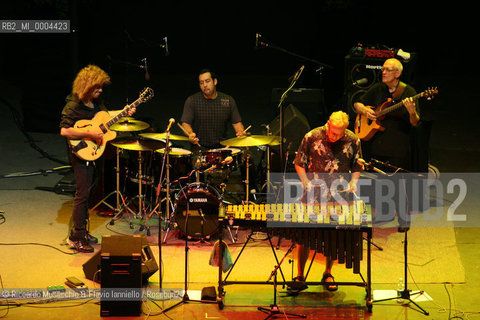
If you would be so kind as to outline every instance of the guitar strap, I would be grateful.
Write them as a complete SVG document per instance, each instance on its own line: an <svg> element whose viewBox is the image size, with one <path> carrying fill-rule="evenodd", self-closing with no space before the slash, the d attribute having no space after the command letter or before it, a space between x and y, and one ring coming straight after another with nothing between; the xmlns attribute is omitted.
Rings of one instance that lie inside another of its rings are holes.
<svg viewBox="0 0 480 320"><path fill-rule="evenodd" d="M394 101L398 101L398 100L402 95L406 87L406 84L404 82L400 81L396 89L393 93L392 96Z"/></svg>

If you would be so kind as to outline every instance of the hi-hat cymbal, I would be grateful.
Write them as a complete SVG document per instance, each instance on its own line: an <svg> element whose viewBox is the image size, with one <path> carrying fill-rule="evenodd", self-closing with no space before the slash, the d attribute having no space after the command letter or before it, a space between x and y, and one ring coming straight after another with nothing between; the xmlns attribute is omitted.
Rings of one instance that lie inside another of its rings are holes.
<svg viewBox="0 0 480 320"><path fill-rule="evenodd" d="M134 137L121 137L123 138L118 138L111 141L112 145L119 148L128 150L139 151L152 151L160 149L165 148L166 144L164 141L138 139Z"/></svg>
<svg viewBox="0 0 480 320"><path fill-rule="evenodd" d="M122 118L122 120L114 124L110 127L111 130L124 132L137 131L143 130L149 128L150 126L148 123L141 121L127 118L127 119Z"/></svg>
<svg viewBox="0 0 480 320"><path fill-rule="evenodd" d="M138 134L141 136L149 139L158 140L165 140L167 137L167 133L165 132L161 133L146 133ZM169 139L172 140L188 141L190 139L188 138L189 137L171 134L170 135Z"/></svg>
<svg viewBox="0 0 480 320"><path fill-rule="evenodd" d="M241 136L222 141L220 142L222 145L234 147L245 147L265 145L280 145L280 136L251 135L249 136Z"/></svg>

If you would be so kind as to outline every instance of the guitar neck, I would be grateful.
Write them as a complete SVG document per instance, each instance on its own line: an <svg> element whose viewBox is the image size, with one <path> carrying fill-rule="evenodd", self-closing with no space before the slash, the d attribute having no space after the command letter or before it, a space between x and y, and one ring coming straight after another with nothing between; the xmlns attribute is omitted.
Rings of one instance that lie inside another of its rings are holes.
<svg viewBox="0 0 480 320"><path fill-rule="evenodd" d="M124 108L120 113L111 119L106 123L107 127L109 128L114 124L120 120L121 118L126 116L128 112L131 108L136 107L141 103L141 99L140 98L138 99L129 105Z"/></svg>
<svg viewBox="0 0 480 320"><path fill-rule="evenodd" d="M402 101L400 102L395 104L391 106L384 109L377 113L377 117L378 117L382 116L399 108L404 105ZM412 97L413 100L417 100L423 96L424 94L424 92L422 92Z"/></svg>

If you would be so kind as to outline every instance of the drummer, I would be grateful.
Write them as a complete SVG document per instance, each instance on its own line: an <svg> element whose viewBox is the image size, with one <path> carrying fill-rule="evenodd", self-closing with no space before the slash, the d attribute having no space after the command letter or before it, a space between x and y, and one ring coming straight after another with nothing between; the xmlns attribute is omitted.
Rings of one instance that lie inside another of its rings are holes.
<svg viewBox="0 0 480 320"><path fill-rule="evenodd" d="M182 116L181 118L182 126L188 134L193 150L204 149L211 149L222 148L220 141L225 140L227 131L228 123L231 123L237 136L245 135L244 126L235 101L230 95L217 91L216 87L218 82L217 76L213 72L208 69L202 69L199 73L199 86L202 91L188 97L185 102Z"/></svg>

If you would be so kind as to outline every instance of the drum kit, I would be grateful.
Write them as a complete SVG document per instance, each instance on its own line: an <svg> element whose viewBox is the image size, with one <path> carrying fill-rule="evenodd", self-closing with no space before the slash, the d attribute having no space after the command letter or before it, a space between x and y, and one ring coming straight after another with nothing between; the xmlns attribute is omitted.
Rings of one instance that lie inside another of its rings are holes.
<svg viewBox="0 0 480 320"><path fill-rule="evenodd" d="M227 180L230 173L244 164L246 169L245 186L245 202L249 202L249 169L251 157L248 147L266 146L269 155L269 147L280 144L279 136L259 135L245 135L219 142L226 147L195 152L174 146L171 142L189 141L189 137L172 134L168 131L160 133L137 133L150 127L147 123L127 116L110 128L120 133L134 135L115 138L111 143L116 149L116 189L101 201L116 212L109 224L113 225L126 210L137 219L141 220L140 231L146 230L147 235L151 235L148 221L154 214L158 214L161 220L165 221L165 226L176 226L182 233L190 238L201 239L208 238L218 230L218 213L226 186L215 186L199 179L206 174L221 172L226 174ZM136 185L137 194L127 201L127 197L122 194L120 183L121 179L120 152L126 152L133 160L126 169L126 176L124 182L128 179ZM116 209L104 201L112 194L116 194ZM156 198L149 201L146 197L148 187ZM163 158L160 162L156 161L147 166L148 161L152 162L155 156ZM269 178L269 159L267 155L267 181ZM189 216L188 231L186 227L186 216ZM159 178L155 180L154 173L159 173ZM131 205L135 199L136 209ZM131 218L130 226L133 230L133 223ZM161 206L164 201L166 206Z"/></svg>

